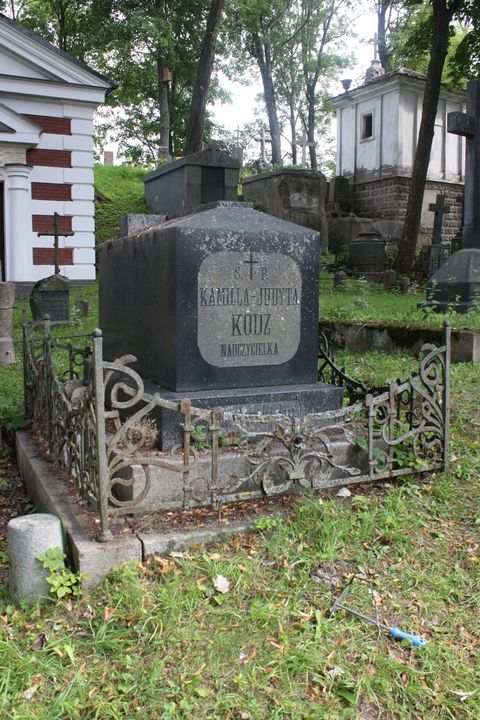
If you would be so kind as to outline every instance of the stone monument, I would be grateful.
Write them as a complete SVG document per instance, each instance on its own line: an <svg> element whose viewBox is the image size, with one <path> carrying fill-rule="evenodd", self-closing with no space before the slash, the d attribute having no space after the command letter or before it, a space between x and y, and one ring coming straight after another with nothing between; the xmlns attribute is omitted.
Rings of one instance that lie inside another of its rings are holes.
<svg viewBox="0 0 480 720"><path fill-rule="evenodd" d="M245 178L242 184L244 197L246 201L254 203L256 207L276 217L293 222L320 232L323 252L328 249L328 228L325 212L325 205L327 185L325 176L320 172L302 169L283 168L265 172Z"/></svg>
<svg viewBox="0 0 480 720"><path fill-rule="evenodd" d="M457 312L463 313L473 308L480 299L480 131L480 80L476 79L468 81L467 90L467 113L453 112L448 114L448 131L466 137L466 163L464 209L464 219L461 249L450 256L444 264L435 272L427 285L427 301L433 301L436 310L443 311L452 306Z"/></svg>
<svg viewBox="0 0 480 720"><path fill-rule="evenodd" d="M342 389L317 382L318 303L320 243L319 233L257 211L242 203L216 202L198 212L172 220L144 234L103 243L99 249L100 299L100 324L103 330L105 355L109 360L130 353L138 358L137 371L151 382L149 392L160 392L163 398L178 402L188 396L197 407L217 407L258 414L281 413L300 418L309 413L341 408ZM178 442L180 417L172 411L161 410L156 420L163 450Z"/></svg>
<svg viewBox="0 0 480 720"><path fill-rule="evenodd" d="M238 159L221 151L214 141L203 150L163 165L144 177L144 191L146 204L156 213L174 216L188 211L213 201L236 201L239 171L241 163Z"/></svg>

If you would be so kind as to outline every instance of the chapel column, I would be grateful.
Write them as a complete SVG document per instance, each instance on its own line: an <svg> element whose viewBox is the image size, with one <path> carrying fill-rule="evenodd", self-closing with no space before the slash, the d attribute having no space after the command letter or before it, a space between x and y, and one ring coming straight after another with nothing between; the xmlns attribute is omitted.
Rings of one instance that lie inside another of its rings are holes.
<svg viewBox="0 0 480 720"><path fill-rule="evenodd" d="M5 216L6 220L5 245L6 271L6 280L16 282L28 280L31 273L31 231L31 193L30 174L32 170L31 166L19 163L5 164L6 181L5 186Z"/></svg>

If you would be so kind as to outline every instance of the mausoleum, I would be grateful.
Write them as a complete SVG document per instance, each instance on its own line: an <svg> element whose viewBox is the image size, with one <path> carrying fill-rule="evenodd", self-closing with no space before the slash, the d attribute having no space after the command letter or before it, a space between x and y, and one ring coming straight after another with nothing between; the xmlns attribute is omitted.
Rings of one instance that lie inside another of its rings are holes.
<svg viewBox="0 0 480 720"><path fill-rule="evenodd" d="M384 219L402 224L404 219L421 118L425 79L424 75L402 67L386 74L368 73L364 84L335 97L332 101L337 113L337 175L347 176L351 184L352 210L358 216ZM447 113L464 109L465 95L464 91L451 91L442 85L435 123L435 131L423 203L421 228L430 239L434 217L429 207L439 193L444 195L451 211L444 221L444 239L451 241L461 233L465 155L464 138L447 134Z"/></svg>
<svg viewBox="0 0 480 720"><path fill-rule="evenodd" d="M95 278L93 114L113 86L111 81L16 22L0 14L0 260L2 267L2 280L18 282L34 282L54 272L53 238L39 237L36 233L51 231L54 211L60 214L60 229L74 234L60 239L60 271L72 280L89 280Z"/></svg>

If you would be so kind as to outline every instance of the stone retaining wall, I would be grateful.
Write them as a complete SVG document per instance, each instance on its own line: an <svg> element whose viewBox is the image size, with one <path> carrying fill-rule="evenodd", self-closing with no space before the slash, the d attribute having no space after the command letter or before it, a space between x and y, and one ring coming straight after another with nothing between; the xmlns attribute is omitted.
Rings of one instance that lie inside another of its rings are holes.
<svg viewBox="0 0 480 720"><path fill-rule="evenodd" d="M405 177L391 177L363 183L358 183L353 186L353 211L357 216L390 220L403 224L405 217L410 183L410 179ZM443 237L445 241L454 242L460 238L463 214L463 196L464 186L460 184L432 181L426 181L424 207L430 202L435 202L435 195L440 193L445 195L447 204L450 208L450 213L444 216L443 229ZM434 216L433 212L423 211L420 232L421 241L419 247L431 239Z"/></svg>

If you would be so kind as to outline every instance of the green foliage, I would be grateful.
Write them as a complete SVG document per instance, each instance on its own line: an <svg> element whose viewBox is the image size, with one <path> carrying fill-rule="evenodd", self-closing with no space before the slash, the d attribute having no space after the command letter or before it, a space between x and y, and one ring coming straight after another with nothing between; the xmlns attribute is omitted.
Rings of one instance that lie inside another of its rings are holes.
<svg viewBox="0 0 480 720"><path fill-rule="evenodd" d="M42 564L44 568L50 571L50 575L45 579L50 585L50 591L58 600L67 597L80 597L83 593L80 583L86 576L72 571L65 567L65 560L66 556L59 547L54 547L46 550L46 552L36 557Z"/></svg>
<svg viewBox="0 0 480 720"><path fill-rule="evenodd" d="M106 240L118 238L119 232L119 216L129 213L142 213L149 212L143 197L144 190L143 177L147 170L140 167L94 165L95 183L96 243L100 244Z"/></svg>
<svg viewBox="0 0 480 720"><path fill-rule="evenodd" d="M78 599L73 609L63 602L16 609L9 600L6 584L0 587L1 631L0 715L13 720L116 719L133 717L208 720L229 718L317 720L376 718L447 720L472 720L480 717L479 669L477 664L480 566L477 519L480 496L478 365L461 363L452 366L452 459L449 473L432 475L419 483L410 478L391 486L355 487L348 502L325 493L317 497L304 497L277 525L206 548L191 548L187 553L130 563L116 570L89 595ZM343 354L340 361L361 380L381 384L418 368L418 361L408 355L371 353ZM349 601L353 608L426 637L428 645L420 651L404 647L376 628L338 610L331 618L328 611L344 586L355 574ZM219 605L205 589L219 573L231 582L230 591ZM397 295L397 304L407 299ZM6 546L0 537L0 552Z"/></svg>

